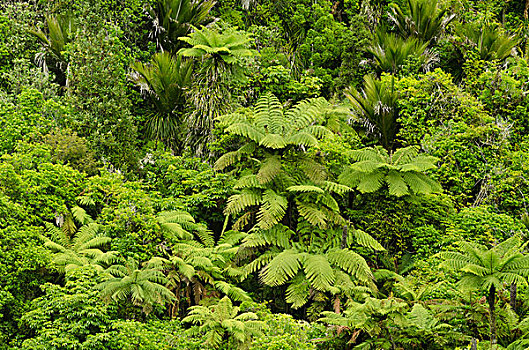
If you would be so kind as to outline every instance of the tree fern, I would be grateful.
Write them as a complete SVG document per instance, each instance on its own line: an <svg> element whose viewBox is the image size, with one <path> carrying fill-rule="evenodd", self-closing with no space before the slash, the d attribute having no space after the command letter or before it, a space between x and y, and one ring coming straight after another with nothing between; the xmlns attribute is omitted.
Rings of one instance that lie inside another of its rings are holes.
<svg viewBox="0 0 529 350"><path fill-rule="evenodd" d="M97 285L96 288L100 289L102 297L108 301L112 300L117 301L129 300L135 305L142 306L145 313L150 313L154 304L163 304L168 301L172 301L175 297L173 293L163 285L167 280L163 273L159 269L147 267L140 270L138 262L133 259L128 259L125 265L114 265L108 268L109 278L105 281Z"/></svg>
<svg viewBox="0 0 529 350"><path fill-rule="evenodd" d="M419 155L416 148L410 147L399 149L392 153L388 153L383 147L376 147L353 151L350 156L357 161L345 170L339 177L340 182L351 187L355 187L363 193L379 191L386 184L390 194L399 197L411 194L427 194L439 192L442 190L438 183L421 172L427 170L436 168L437 158L424 155Z"/></svg>
<svg viewBox="0 0 529 350"><path fill-rule="evenodd" d="M491 343L495 344L497 340L496 335L496 317L495 308L497 291L501 291L504 287L504 283L514 283L527 285L527 276L529 276L529 257L523 254L523 246L519 236L512 236L512 237L490 249L486 249L484 246L472 243L465 242L461 242L461 252L442 252L437 255L442 259L440 266L455 270L463 274L458 284L462 289L469 290L480 290L487 293L487 300L489 308L490 328L490 335Z"/></svg>
<svg viewBox="0 0 529 350"><path fill-rule="evenodd" d="M222 170L229 166L234 165L245 156L251 159L256 166L248 169L237 182L235 188L241 191L229 198L225 213L231 215L245 214L239 218L233 227L242 228L252 218L256 219L256 228L269 229L283 220L289 206L295 205L300 214L316 225L323 227L329 222L333 223L339 221L338 206L329 193L343 194L350 188L328 181L325 167L312 159L306 152L306 147L317 147L320 139L331 132L317 123L322 113L334 108L323 99L312 99L303 101L288 110L284 110L276 97L271 94L265 94L259 98L250 113L229 114L219 118L220 123L226 126L226 132L247 138L248 142L238 150L221 156L215 164L215 170Z"/></svg>
<svg viewBox="0 0 529 350"><path fill-rule="evenodd" d="M54 253L53 258L54 263L58 266L61 271L68 271L86 265L93 265L96 269L101 270L118 260L119 253L114 251L104 252L104 248L110 245L111 237L104 236L99 233L99 225L93 222L93 221L82 208L74 207L63 222L63 226L59 228L49 223L46 224L48 236L41 236L44 242L44 246L49 249ZM86 223L78 229L74 222L74 217L80 223Z"/></svg>
<svg viewBox="0 0 529 350"><path fill-rule="evenodd" d="M231 338L235 340L239 348L244 346L255 336L261 335L264 323L258 320L257 315L251 312L240 313L240 309L232 304L231 300L227 297L224 297L215 304L210 307L202 306L194 306L189 309L189 313L182 321L185 323L190 323L200 326L191 327L190 332L196 334L204 334L206 337L206 345L217 349L221 344L222 339L227 338Z"/></svg>
<svg viewBox="0 0 529 350"><path fill-rule="evenodd" d="M329 231L320 230L324 241L329 240L329 244L314 241L310 244L291 241L295 234L282 225L277 225L272 230L255 230L244 239L241 246L242 250L248 249L261 252L259 256L249 262L244 268L244 273L240 276L244 279L251 273L258 271L262 282L266 285L273 287L288 284L287 293L287 302L292 303L292 307L298 308L306 304L315 292L321 293L340 294L349 297L375 290L372 272L363 257L348 249L340 249L336 247L342 244L340 240L330 240L326 235ZM368 234L359 235L364 242L365 246L381 248ZM341 237L341 229L336 232ZM267 249L262 252L263 247Z"/></svg>

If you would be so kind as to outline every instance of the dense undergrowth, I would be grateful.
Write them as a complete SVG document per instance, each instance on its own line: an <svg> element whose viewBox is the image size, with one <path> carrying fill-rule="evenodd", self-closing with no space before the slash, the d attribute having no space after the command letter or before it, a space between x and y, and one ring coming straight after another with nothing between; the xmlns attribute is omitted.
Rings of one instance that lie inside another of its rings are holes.
<svg viewBox="0 0 529 350"><path fill-rule="evenodd" d="M529 349L529 254L527 249L529 180L528 2L485 0L291 0L5 0L0 5L0 349Z"/></svg>

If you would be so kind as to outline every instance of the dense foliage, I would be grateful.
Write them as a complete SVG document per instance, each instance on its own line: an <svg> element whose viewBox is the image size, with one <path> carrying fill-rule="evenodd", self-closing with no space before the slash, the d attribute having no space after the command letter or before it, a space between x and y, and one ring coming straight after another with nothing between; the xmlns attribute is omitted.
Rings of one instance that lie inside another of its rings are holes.
<svg viewBox="0 0 529 350"><path fill-rule="evenodd" d="M0 349L529 349L529 63L529 1L485 0L122 0L7 0L0 3Z"/></svg>

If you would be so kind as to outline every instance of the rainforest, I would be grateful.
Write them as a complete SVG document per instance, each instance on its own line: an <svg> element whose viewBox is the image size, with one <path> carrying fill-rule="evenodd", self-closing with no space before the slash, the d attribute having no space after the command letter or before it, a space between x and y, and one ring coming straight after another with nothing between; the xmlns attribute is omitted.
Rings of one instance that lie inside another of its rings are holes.
<svg viewBox="0 0 529 350"><path fill-rule="evenodd" d="M529 349L529 0L0 0L0 350L160 350L237 349L286 350Z"/></svg>

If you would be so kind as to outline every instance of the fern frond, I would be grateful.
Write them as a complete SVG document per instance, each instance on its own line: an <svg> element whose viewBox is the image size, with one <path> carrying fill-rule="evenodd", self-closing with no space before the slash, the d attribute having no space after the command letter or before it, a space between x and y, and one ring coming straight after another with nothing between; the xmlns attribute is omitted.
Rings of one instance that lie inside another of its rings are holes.
<svg viewBox="0 0 529 350"><path fill-rule="evenodd" d="M248 189L244 189L240 194L233 195L228 199L228 203L225 209L225 214L236 214L248 207L257 205L261 203L262 199L262 195L257 191L253 191Z"/></svg>
<svg viewBox="0 0 529 350"><path fill-rule="evenodd" d="M287 303L291 303L293 309L298 309L303 306L308 302L309 292L309 284L307 280L300 275L298 275L293 279L291 284L288 287L286 291L286 297L285 299Z"/></svg>
<svg viewBox="0 0 529 350"><path fill-rule="evenodd" d="M281 172L282 168L281 160L280 156L276 156L268 155L262 163L256 176L257 180L262 184L265 184L270 182Z"/></svg>
<svg viewBox="0 0 529 350"><path fill-rule="evenodd" d="M301 267L301 259L304 257L296 250L290 249L282 252L277 255L265 266L260 275L264 284L271 286L276 286L284 284L289 279L295 276Z"/></svg>
<svg viewBox="0 0 529 350"><path fill-rule="evenodd" d="M334 282L335 278L334 272L328 261L326 257L322 255L317 255L307 254L303 262L305 274L307 278L310 282L313 287L321 291L327 291L331 286Z"/></svg>
<svg viewBox="0 0 529 350"><path fill-rule="evenodd" d="M370 235L363 231L362 230L354 229L353 234L357 243L365 247L372 249L376 251L385 251L385 248L375 239Z"/></svg>

